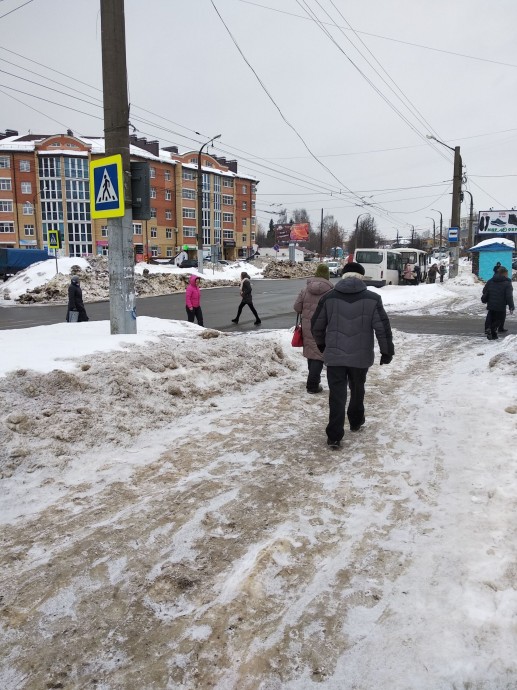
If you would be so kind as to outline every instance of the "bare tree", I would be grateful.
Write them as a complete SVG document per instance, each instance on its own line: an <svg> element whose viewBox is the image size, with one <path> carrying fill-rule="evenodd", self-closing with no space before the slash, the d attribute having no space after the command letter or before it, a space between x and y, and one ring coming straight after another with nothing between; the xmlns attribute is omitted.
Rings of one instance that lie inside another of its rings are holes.
<svg viewBox="0 0 517 690"><path fill-rule="evenodd" d="M323 220L323 253L327 255L331 254L332 250L338 247L343 249L345 238L345 232L335 219L333 215L326 215Z"/></svg>
<svg viewBox="0 0 517 690"><path fill-rule="evenodd" d="M350 252L354 250L358 247L369 248L377 247L382 240L381 235L380 237L374 217L368 214L359 219L357 226L353 231L348 242L348 249Z"/></svg>

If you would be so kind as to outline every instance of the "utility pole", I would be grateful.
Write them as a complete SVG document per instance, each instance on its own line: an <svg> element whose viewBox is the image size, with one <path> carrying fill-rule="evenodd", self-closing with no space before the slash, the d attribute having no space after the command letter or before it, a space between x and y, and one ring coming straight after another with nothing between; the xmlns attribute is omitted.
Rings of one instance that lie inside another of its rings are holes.
<svg viewBox="0 0 517 690"><path fill-rule="evenodd" d="M129 145L129 107L127 89L126 47L125 30L124 0L100 0L103 88L105 148L105 156L121 154L123 166L123 191L125 203L125 213L123 217L108 218L109 266L109 286L111 334L133 334L137 333L135 305L135 289L131 194L130 150Z"/></svg>
<svg viewBox="0 0 517 690"><path fill-rule="evenodd" d="M426 217L427 219L431 219L433 223L433 250L435 247L436 229L435 219L432 217Z"/></svg>
<svg viewBox="0 0 517 690"><path fill-rule="evenodd" d="M473 213L473 197L471 193L467 190L464 191L469 194L470 198L470 210L469 214L468 235L468 240L469 248L473 246L474 242L473 229L473 224L474 220Z"/></svg>
<svg viewBox="0 0 517 690"><path fill-rule="evenodd" d="M210 144L216 139L220 138L222 134L218 134L202 145L198 153L197 187L197 213L198 217L197 224L198 239L197 247L198 271L203 274L203 225L202 221L203 203L203 193L202 170L202 153L204 148Z"/></svg>
<svg viewBox="0 0 517 690"><path fill-rule="evenodd" d="M320 234L320 257L324 256L323 255L323 225L324 209L321 209L321 213Z"/></svg>
<svg viewBox="0 0 517 690"><path fill-rule="evenodd" d="M454 147L454 171L452 199L451 222L451 227L458 228L458 235L453 247L452 260L449 271L449 277L454 278L458 275L460 230L461 191L462 179L462 161L460 153L460 146Z"/></svg>
<svg viewBox="0 0 517 690"><path fill-rule="evenodd" d="M440 229L439 242L440 252L443 245L443 217L441 211L439 211L435 209L430 209L440 214Z"/></svg>

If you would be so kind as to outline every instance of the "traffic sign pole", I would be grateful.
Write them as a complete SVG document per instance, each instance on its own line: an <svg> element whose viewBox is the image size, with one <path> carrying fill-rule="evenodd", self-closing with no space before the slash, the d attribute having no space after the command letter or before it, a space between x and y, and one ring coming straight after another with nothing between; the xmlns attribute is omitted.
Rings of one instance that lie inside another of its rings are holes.
<svg viewBox="0 0 517 690"><path fill-rule="evenodd" d="M125 32L124 0L101 0L101 27L104 115L105 148L106 156L121 156L122 173L121 187L118 191L118 197L124 201L123 215L108 218L110 319L111 334L135 334L137 330L136 322L134 260L132 224L129 125L129 109L127 89L126 49ZM111 195L110 183L104 178L105 200ZM98 199L91 199L92 207ZM107 171L112 185L114 180Z"/></svg>

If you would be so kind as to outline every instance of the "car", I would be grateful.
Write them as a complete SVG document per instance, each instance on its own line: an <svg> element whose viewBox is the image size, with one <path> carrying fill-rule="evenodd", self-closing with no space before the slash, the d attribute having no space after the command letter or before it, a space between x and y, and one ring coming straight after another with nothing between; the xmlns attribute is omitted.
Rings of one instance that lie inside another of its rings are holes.
<svg viewBox="0 0 517 690"><path fill-rule="evenodd" d="M179 268L197 268L198 266L198 262L196 258L196 260L186 259L188 260L184 260L179 264Z"/></svg>
<svg viewBox="0 0 517 690"><path fill-rule="evenodd" d="M330 276L333 277L337 277L341 276L342 272L342 268L340 263L336 261L330 261L326 262L327 267L328 265Z"/></svg>
<svg viewBox="0 0 517 690"><path fill-rule="evenodd" d="M224 265L230 265L230 262L226 260L222 259L218 261L219 264Z"/></svg>

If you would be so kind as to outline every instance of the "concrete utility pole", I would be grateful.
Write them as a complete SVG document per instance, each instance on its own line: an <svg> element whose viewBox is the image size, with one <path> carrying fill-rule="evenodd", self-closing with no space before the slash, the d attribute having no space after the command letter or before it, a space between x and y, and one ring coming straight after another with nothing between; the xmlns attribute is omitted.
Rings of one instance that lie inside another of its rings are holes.
<svg viewBox="0 0 517 690"><path fill-rule="evenodd" d="M431 219L433 223L433 250L435 247L436 229L435 219L432 217L426 217L427 219Z"/></svg>
<svg viewBox="0 0 517 690"><path fill-rule="evenodd" d="M442 212L435 209L430 209L440 214L440 229L439 242L440 252L443 245L443 219Z"/></svg>
<svg viewBox="0 0 517 690"><path fill-rule="evenodd" d="M324 256L323 255L323 225L324 213L324 209L321 209L321 213L320 232L320 257Z"/></svg>
<svg viewBox="0 0 517 690"><path fill-rule="evenodd" d="M197 213L198 217L197 224L197 247L198 271L203 274L203 226L202 222L203 200L202 167L202 153L204 148L210 144L216 139L220 138L222 134L218 134L202 145L198 153L197 187ZM213 256L211 260L215 260Z"/></svg>
<svg viewBox="0 0 517 690"><path fill-rule="evenodd" d="M468 235L468 244L469 248L474 245L473 224L474 220L473 213L473 197L471 193L467 190L464 191L469 194L470 198L470 210L469 214Z"/></svg>
<svg viewBox="0 0 517 690"><path fill-rule="evenodd" d="M454 278L458 275L459 263L460 224L461 212L461 196L462 174L462 161L460 153L460 146L454 147L454 172L451 217L451 227L458 228L458 234L457 239L453 246L452 259L449 272L449 277Z"/></svg>
<svg viewBox="0 0 517 690"><path fill-rule="evenodd" d="M124 0L100 0L104 114L105 154L109 156L118 154L122 155L125 208L125 216L108 219L109 265L109 289L111 334L132 334L137 333L135 305L135 287L131 197L130 150L129 139L129 108L127 90L127 79Z"/></svg>

